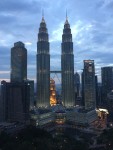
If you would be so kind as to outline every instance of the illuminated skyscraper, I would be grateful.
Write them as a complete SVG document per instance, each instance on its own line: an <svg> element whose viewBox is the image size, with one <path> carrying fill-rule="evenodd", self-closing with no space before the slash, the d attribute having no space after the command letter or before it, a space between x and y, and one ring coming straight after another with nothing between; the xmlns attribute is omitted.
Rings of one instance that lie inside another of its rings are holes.
<svg viewBox="0 0 113 150"><path fill-rule="evenodd" d="M23 82L22 81L27 79L27 50L24 45L24 43L23 43L19 41L19 42L14 43L14 47L12 48L11 49L11 82L17 82L15 81L19 82Z"/></svg>
<svg viewBox="0 0 113 150"><path fill-rule="evenodd" d="M55 81L52 79L50 79L50 104L51 106L56 105L56 94Z"/></svg>
<svg viewBox="0 0 113 150"><path fill-rule="evenodd" d="M62 47L61 62L62 79L62 98L63 104L65 107L69 107L74 106L74 99L75 101L74 94L74 62L73 47L72 36L71 32L70 25L67 18L66 19L64 26L62 38L62 45L61 45Z"/></svg>
<svg viewBox="0 0 113 150"><path fill-rule="evenodd" d="M38 36L37 49L37 107L46 107L50 105L50 58L49 49L48 34L45 21L43 16L42 19L42 20L40 24Z"/></svg>
<svg viewBox="0 0 113 150"><path fill-rule="evenodd" d="M94 60L84 60L84 64L83 77L83 79L84 83L83 81L84 86L83 84L84 91L84 95L85 109L95 109L96 105L96 100L95 85L95 73Z"/></svg>

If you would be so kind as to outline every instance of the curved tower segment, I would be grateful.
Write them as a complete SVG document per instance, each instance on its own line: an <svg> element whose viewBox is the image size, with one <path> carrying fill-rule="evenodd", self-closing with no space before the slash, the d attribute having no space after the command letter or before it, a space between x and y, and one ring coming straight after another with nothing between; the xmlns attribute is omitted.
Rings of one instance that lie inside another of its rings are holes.
<svg viewBox="0 0 113 150"><path fill-rule="evenodd" d="M74 62L73 47L72 36L71 32L70 25L67 18L66 19L64 26L62 38L62 42L61 47L62 47L61 62L62 78L62 97L63 105L66 107L70 107L74 106L75 102L74 95Z"/></svg>
<svg viewBox="0 0 113 150"><path fill-rule="evenodd" d="M40 24L38 36L37 49L37 101L36 103L37 107L46 107L50 105L50 59L49 48L48 33L46 25L44 18L43 16L42 19L42 20Z"/></svg>

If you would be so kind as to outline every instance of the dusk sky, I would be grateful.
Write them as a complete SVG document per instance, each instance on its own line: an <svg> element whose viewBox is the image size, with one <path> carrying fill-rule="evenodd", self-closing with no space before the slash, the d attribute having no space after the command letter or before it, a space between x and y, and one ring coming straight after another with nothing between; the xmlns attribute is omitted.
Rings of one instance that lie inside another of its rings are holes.
<svg viewBox="0 0 113 150"><path fill-rule="evenodd" d="M100 78L101 67L108 66L113 66L113 0L54 0L0 0L0 81L5 80L9 81L10 75L10 55L11 47L13 47L14 43L18 41L22 41L27 49L28 55L28 79L36 80L36 64L37 42L37 36L42 16L42 9L44 9L44 17L47 25L49 36L50 45L51 63L51 70L61 70L61 43L64 23L66 19L66 8L68 13L68 19L71 27L73 39L74 48L74 52L75 72L81 73L83 66L83 60L90 59L96 60L95 61L96 74L99 76L99 82Z"/></svg>

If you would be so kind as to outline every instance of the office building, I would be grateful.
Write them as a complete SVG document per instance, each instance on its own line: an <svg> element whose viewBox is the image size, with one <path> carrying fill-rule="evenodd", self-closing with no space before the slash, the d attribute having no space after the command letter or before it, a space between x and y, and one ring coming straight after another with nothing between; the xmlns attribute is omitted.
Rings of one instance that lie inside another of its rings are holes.
<svg viewBox="0 0 113 150"><path fill-rule="evenodd" d="M76 72L74 75L74 80L75 92L75 96L76 98L80 96L80 77L78 73Z"/></svg>
<svg viewBox="0 0 113 150"><path fill-rule="evenodd" d="M19 42L14 43L14 47L12 48L11 49L11 82L22 82L22 81L27 79L27 49L26 49L24 44L23 43L19 41Z"/></svg>
<svg viewBox="0 0 113 150"><path fill-rule="evenodd" d="M96 98L95 83L95 73L94 60L84 60L84 65L83 76L83 80L84 86L83 84L84 90L84 95L85 109L95 109L96 105Z"/></svg>
<svg viewBox="0 0 113 150"><path fill-rule="evenodd" d="M56 105L57 101L56 100L56 91L55 82L51 77L50 82L50 104L51 106Z"/></svg>
<svg viewBox="0 0 113 150"><path fill-rule="evenodd" d="M91 110L89 111L88 109L88 111L84 109L80 108L76 108L76 107L72 110L67 111L66 115L66 119L68 123L73 124L80 126L84 126L88 127L90 125L94 122L98 120L98 119L97 115L96 110Z"/></svg>
<svg viewBox="0 0 113 150"><path fill-rule="evenodd" d="M75 105L82 105L81 93L80 84L80 75L76 72L74 75L74 81L75 95Z"/></svg>
<svg viewBox="0 0 113 150"><path fill-rule="evenodd" d="M34 108L34 100L35 102L34 93L34 80L25 80L24 82L28 84L30 87L30 110Z"/></svg>
<svg viewBox="0 0 113 150"><path fill-rule="evenodd" d="M40 127L48 131L50 131L48 130L55 127L53 126L55 121L55 116L54 112L50 109L44 109L46 108L42 109L44 108L40 108L32 110L30 114L31 118L31 124L35 126Z"/></svg>
<svg viewBox="0 0 113 150"><path fill-rule="evenodd" d="M96 74L95 76L95 86L96 98L96 106L98 107L100 104L100 95L99 90L100 90L98 86L98 78Z"/></svg>
<svg viewBox="0 0 113 150"><path fill-rule="evenodd" d="M15 121L25 123L29 121L29 115L30 99L30 88L29 84L23 82L19 83L21 82L13 82L9 83L11 82L2 81L1 84L1 94L2 104L1 102L2 106L2 121L11 122L17 122Z"/></svg>
<svg viewBox="0 0 113 150"><path fill-rule="evenodd" d="M102 86L102 103L105 104L106 104L107 98L107 94L111 92L113 89L113 67L102 67L101 70Z"/></svg>
<svg viewBox="0 0 113 150"><path fill-rule="evenodd" d="M42 20L40 24L38 36L37 49L37 101L36 103L37 107L48 107L50 104L50 62L49 45L49 41L47 29L45 19L44 21L44 17L42 17Z"/></svg>
<svg viewBox="0 0 113 150"><path fill-rule="evenodd" d="M75 105L74 83L74 62L73 47L72 36L71 32L70 25L67 18L66 19L64 26L62 38L61 50L62 48L61 57L61 64L62 80L62 101L64 106L67 107L71 107Z"/></svg>
<svg viewBox="0 0 113 150"><path fill-rule="evenodd" d="M81 92L82 96L82 100L81 105L85 107L84 94L84 68L81 74L81 81L82 89L81 87L82 91Z"/></svg>

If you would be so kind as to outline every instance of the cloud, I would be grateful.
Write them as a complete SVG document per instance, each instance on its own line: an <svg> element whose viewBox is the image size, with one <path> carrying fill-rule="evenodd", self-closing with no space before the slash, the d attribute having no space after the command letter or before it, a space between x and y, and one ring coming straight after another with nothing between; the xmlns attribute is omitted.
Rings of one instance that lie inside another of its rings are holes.
<svg viewBox="0 0 113 150"><path fill-rule="evenodd" d="M5 1L0 1L0 10L1 12L16 13L17 14L18 13L22 14L21 13L27 12L28 13L33 12L39 9L40 7L41 1L29 0L19 0L21 1L10 0L10 2L7 0L3 0Z"/></svg>
<svg viewBox="0 0 113 150"><path fill-rule="evenodd" d="M57 29L53 30L52 33L51 37L50 38L50 42L56 42L60 41L60 43L62 39L63 27L63 23L60 23Z"/></svg>
<svg viewBox="0 0 113 150"><path fill-rule="evenodd" d="M0 74L9 74L11 72L9 71L0 71Z"/></svg>
<svg viewBox="0 0 113 150"><path fill-rule="evenodd" d="M71 0L69 3L68 0L57 0L57 4L55 0L50 1L44 0L21 0L17 1L13 0L5 0L0 2L0 71L10 71L10 50L13 46L14 42L20 41L24 42L26 47L28 51L28 78L36 79L36 64L37 42L37 36L40 23L42 15L42 8L44 8L44 15L47 25L49 35L50 39L50 45L51 65L51 69L56 70L61 70L61 49L62 35L65 21L66 7L68 11L68 19L70 23L73 39L74 50L75 70L80 72L83 67L83 60L88 59L94 59L95 61L96 71L100 77L100 69L102 66L111 65L113 64L112 56L113 46L113 11L112 12L113 4L113 0L84 0L86 1L80 0ZM4 77L0 74L1 79L5 78L6 79L10 78L10 74L4 72Z"/></svg>
<svg viewBox="0 0 113 150"><path fill-rule="evenodd" d="M0 82L4 80L4 81L9 82L10 82L10 79L8 78L0 78Z"/></svg>
<svg viewBox="0 0 113 150"><path fill-rule="evenodd" d="M28 46L33 44L30 42L25 42L25 45L29 45Z"/></svg>

